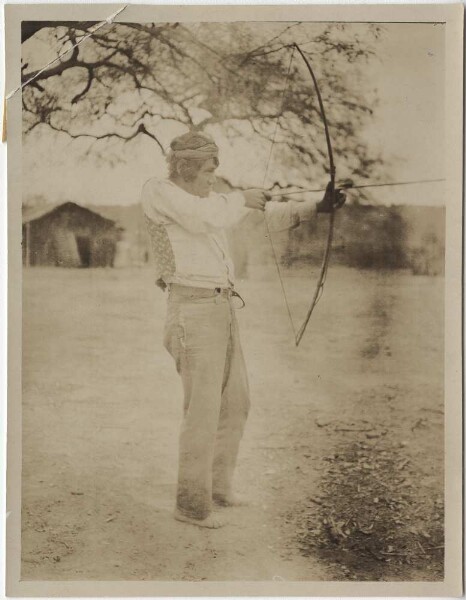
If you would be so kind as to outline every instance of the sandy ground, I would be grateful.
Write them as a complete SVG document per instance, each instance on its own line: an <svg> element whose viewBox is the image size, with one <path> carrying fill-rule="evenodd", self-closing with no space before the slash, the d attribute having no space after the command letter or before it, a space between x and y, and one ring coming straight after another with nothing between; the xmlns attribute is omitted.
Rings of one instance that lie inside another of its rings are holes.
<svg viewBox="0 0 466 600"><path fill-rule="evenodd" d="M302 552L297 540L305 507L318 492L326 458L340 446L360 440L375 443L361 422L383 432L409 462L409 472L417 481L412 501L443 495L443 279L331 267L326 289L299 348L294 346L279 286L272 272L258 271L237 286L248 305L238 313L250 378L253 407L242 447L237 474L237 491L250 499L250 506L222 510L230 523L219 531L208 531L174 521L172 517L176 476L177 434L181 419L181 387L171 359L160 343L166 297L155 287L148 269L84 270L34 268L24 271L22 579L47 580L274 580L332 580L348 578L332 557ZM305 312L315 280L295 276L286 283L297 322ZM378 573L377 578L432 579L434 574L401 567L397 572Z"/></svg>

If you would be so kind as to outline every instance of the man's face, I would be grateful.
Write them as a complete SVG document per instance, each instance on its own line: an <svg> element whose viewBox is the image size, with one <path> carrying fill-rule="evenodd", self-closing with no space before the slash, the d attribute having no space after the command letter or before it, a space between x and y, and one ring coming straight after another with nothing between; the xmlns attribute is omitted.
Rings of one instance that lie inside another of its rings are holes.
<svg viewBox="0 0 466 600"><path fill-rule="evenodd" d="M215 173L217 166L217 160L212 158L204 163L198 172L194 180L193 180L186 184L191 188L189 193L201 197L207 197L210 193L216 180Z"/></svg>

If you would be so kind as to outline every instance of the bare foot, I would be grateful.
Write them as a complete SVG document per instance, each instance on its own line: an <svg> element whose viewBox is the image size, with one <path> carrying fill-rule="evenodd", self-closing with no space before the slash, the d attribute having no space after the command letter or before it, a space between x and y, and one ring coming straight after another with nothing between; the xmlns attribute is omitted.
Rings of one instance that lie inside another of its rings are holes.
<svg viewBox="0 0 466 600"><path fill-rule="evenodd" d="M249 504L246 499L231 494L226 496L224 495L218 495L214 494L212 499L215 504L222 507L230 507L245 506Z"/></svg>
<svg viewBox="0 0 466 600"><path fill-rule="evenodd" d="M215 529L217 529L225 525L225 522L217 516L211 514L206 518L202 520L186 516L177 510L175 510L174 516L176 520L196 525L200 527Z"/></svg>

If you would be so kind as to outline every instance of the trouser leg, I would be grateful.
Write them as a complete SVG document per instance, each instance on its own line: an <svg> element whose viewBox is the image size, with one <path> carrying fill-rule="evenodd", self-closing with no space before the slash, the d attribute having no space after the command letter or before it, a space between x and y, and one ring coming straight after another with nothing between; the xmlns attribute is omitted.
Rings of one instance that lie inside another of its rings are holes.
<svg viewBox="0 0 466 600"><path fill-rule="evenodd" d="M236 319L233 314L231 325L231 333L227 353L227 359L225 369L221 404L215 451L213 470L213 497L220 500L231 497L232 491L232 481L241 439L243 434L250 404L248 379Z"/></svg>
<svg viewBox="0 0 466 600"><path fill-rule="evenodd" d="M212 468L222 395L222 389L230 330L231 315L228 300L217 303L187 303L169 307L166 336L166 346L174 358L183 383L184 393L184 416L180 434L177 503L178 510L187 516L198 519L205 519L211 511L212 491Z"/></svg>

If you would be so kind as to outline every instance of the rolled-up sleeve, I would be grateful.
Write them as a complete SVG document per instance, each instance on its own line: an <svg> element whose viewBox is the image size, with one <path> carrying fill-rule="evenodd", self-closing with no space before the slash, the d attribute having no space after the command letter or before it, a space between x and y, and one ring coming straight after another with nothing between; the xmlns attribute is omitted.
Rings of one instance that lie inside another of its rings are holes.
<svg viewBox="0 0 466 600"><path fill-rule="evenodd" d="M161 216L177 223L191 233L205 233L234 226L245 214L245 198L241 192L234 192L226 194L211 193L209 197L203 198L191 195L175 185L161 180L149 180L144 186L141 199L143 208L147 216L155 220Z"/></svg>
<svg viewBox="0 0 466 600"><path fill-rule="evenodd" d="M301 222L314 220L317 216L316 205L314 201L295 202L297 201L280 202L272 201L267 203L266 208L266 216L269 230L275 232L297 227Z"/></svg>

